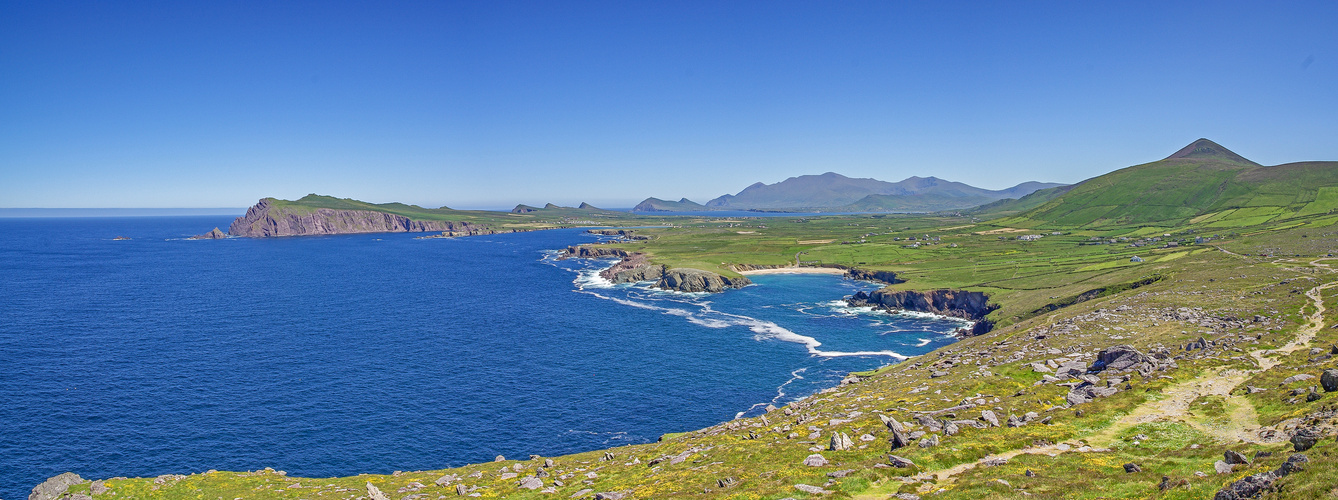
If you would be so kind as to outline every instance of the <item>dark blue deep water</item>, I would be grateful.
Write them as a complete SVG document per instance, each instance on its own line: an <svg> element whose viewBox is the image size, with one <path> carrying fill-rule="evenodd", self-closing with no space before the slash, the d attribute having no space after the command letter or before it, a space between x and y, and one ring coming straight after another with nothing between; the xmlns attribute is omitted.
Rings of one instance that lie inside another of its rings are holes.
<svg viewBox="0 0 1338 500"><path fill-rule="evenodd" d="M654 440L663 433L697 429L834 386L845 372L875 367L949 343L957 321L846 309L838 299L874 285L827 276L755 276L758 285L714 295L668 293L632 285L608 286L594 272L608 262L554 259L553 249L596 239L575 229L456 239L416 240L409 234L190 241L181 238L229 224L230 216L0 220L0 498L24 498L36 483L66 470L93 478L274 467L302 477L442 468L489 460L496 456L552 455Z"/></svg>

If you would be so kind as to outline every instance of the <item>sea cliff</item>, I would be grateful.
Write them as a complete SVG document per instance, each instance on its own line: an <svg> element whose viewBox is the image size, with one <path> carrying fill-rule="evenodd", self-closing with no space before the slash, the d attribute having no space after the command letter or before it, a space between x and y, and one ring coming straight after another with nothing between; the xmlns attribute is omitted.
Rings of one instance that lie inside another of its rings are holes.
<svg viewBox="0 0 1338 500"><path fill-rule="evenodd" d="M870 293L858 292L846 301L851 307L864 306L871 306L893 311L904 310L929 313L975 321L970 333L976 335L987 333L993 328L993 323L985 319L988 314L1000 306L988 302L989 296L982 292L945 289L926 291L893 290L881 289Z"/></svg>
<svg viewBox="0 0 1338 500"><path fill-rule="evenodd" d="M707 292L716 293L731 288L740 288L753 283L746 277L731 277L708 271L686 268L672 268L662 265L650 263L645 254L639 253L629 253L624 250L596 245L577 245L568 247L564 253L564 258L599 258L618 257L623 259L601 272L600 276L614 283L627 283L649 281L655 281L654 286L661 289L688 292Z"/></svg>
<svg viewBox="0 0 1338 500"><path fill-rule="evenodd" d="M462 235L493 234L499 232L490 227L460 221L414 220L404 216L385 212L322 208L299 208L276 206L273 199L265 198L250 208L245 215L234 220L228 231L228 235L248 237L269 237L363 233L406 232L442 232Z"/></svg>

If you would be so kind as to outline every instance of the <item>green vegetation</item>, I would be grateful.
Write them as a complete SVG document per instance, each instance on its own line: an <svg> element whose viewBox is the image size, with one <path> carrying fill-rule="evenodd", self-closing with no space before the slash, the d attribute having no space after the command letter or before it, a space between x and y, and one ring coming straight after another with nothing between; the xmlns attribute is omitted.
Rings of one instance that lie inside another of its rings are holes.
<svg viewBox="0 0 1338 500"><path fill-rule="evenodd" d="M552 458L480 464L446 470L324 479L290 478L276 471L214 472L183 477L107 480L115 498L368 498L367 482L394 498L456 496L456 484L483 498L591 498L595 492L621 492L632 498L885 498L902 492L937 499L1026 498L1211 498L1219 489L1246 476L1276 469L1291 454L1290 435L1300 426L1324 432L1306 469L1278 481L1266 498L1328 498L1338 490L1338 468L1335 464L1338 392L1305 396L1319 381L1288 378L1337 366L1328 349L1338 343L1338 258L1328 257L1337 249L1338 163L1310 163L1261 168L1207 141L1199 141L1167 160L1121 170L1076 186L961 215L875 215L776 218L660 217L666 227L636 230L654 239L615 243L616 247L647 254L654 262L731 274L750 265L836 266L895 272L905 282L890 287L897 290L962 289L985 292L1001 307L989 315L995 329L898 364L859 374L844 384L764 415L666 435L658 442ZM1123 344L1176 362L1149 373L1097 374L1098 383L1118 391L1072 407L1066 399L1071 388L1046 379L1060 360L1093 361L1099 350ZM1023 425L937 431L915 417L982 422L985 409L1000 419L1035 415ZM371 206L383 211L453 217L467 213L309 197L290 204L309 207ZM939 438L939 444L891 449L883 416ZM519 215L480 214L494 219L550 224L580 209L548 209ZM1230 449L1253 461L1220 475L1213 466ZM608 213L608 224L647 225L648 219ZM853 449L826 450L834 433L852 437ZM534 474L550 492L519 488L521 480ZM889 467L889 453L914 462L912 467ZM817 452L830 464L813 467L802 462ZM810 495L795 485L811 485L829 493Z"/></svg>

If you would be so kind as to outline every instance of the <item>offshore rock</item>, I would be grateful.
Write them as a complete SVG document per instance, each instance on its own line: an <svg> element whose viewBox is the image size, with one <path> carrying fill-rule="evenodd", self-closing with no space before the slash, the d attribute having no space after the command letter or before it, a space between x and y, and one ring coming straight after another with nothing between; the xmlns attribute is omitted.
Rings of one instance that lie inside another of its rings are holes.
<svg viewBox="0 0 1338 500"><path fill-rule="evenodd" d="M466 222L450 221L413 220L401 215L375 211L320 208L312 209L274 206L273 199L265 198L250 208L245 215L234 220L228 231L229 235L247 237L267 237L369 233L410 232L441 232L456 236L492 234L497 232L491 228Z"/></svg>
<svg viewBox="0 0 1338 500"><path fill-rule="evenodd" d="M601 245L581 245L568 247L561 258L593 258L622 257L621 261L600 272L600 276L616 284L653 281L656 288L686 292L705 292L718 293L730 288L740 288L753 283L746 277L728 277L713 272L687 268L670 268L666 266L650 263L646 255L641 253L630 253L620 249L605 247Z"/></svg>
<svg viewBox="0 0 1338 500"><path fill-rule="evenodd" d="M228 236L219 229L220 228L215 227L212 231L199 235L193 236L187 239L197 240L206 239L223 239Z"/></svg>

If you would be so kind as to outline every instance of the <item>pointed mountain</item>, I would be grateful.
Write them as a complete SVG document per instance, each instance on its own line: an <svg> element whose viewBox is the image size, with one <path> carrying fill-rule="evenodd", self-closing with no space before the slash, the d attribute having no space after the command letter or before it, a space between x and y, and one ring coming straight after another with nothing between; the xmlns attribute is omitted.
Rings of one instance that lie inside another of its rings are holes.
<svg viewBox="0 0 1338 500"><path fill-rule="evenodd" d="M556 209L567 208L569 207L564 207L551 203L547 203L544 207L544 209Z"/></svg>
<svg viewBox="0 0 1338 500"><path fill-rule="evenodd" d="M585 202L582 202L578 207L578 209L599 210L601 210L600 209L596 207Z"/></svg>
<svg viewBox="0 0 1338 500"><path fill-rule="evenodd" d="M1283 220L1298 214L1325 213L1338 207L1331 197L1321 196L1321 192L1338 192L1338 162L1307 162L1268 166L1260 166L1209 140L1200 139L1163 160L1124 168L1083 181L1041 205L1019 215L1016 221L1008 222L1023 227L1050 225L1110 228L1124 226L1182 227L1197 224L1207 228L1227 228L1258 224L1271 220Z"/></svg>
<svg viewBox="0 0 1338 500"><path fill-rule="evenodd" d="M637 212L670 212L693 211L702 211L711 210L710 208L684 198L676 202L650 197L633 207L632 211Z"/></svg>
<svg viewBox="0 0 1338 500"><path fill-rule="evenodd" d="M518 214L535 212L539 210L538 208L521 204L519 204L509 212Z"/></svg>
<svg viewBox="0 0 1338 500"><path fill-rule="evenodd" d="M1245 158L1212 141L1201 137L1165 159L1167 160L1180 159L1213 160L1258 166L1259 164Z"/></svg>

